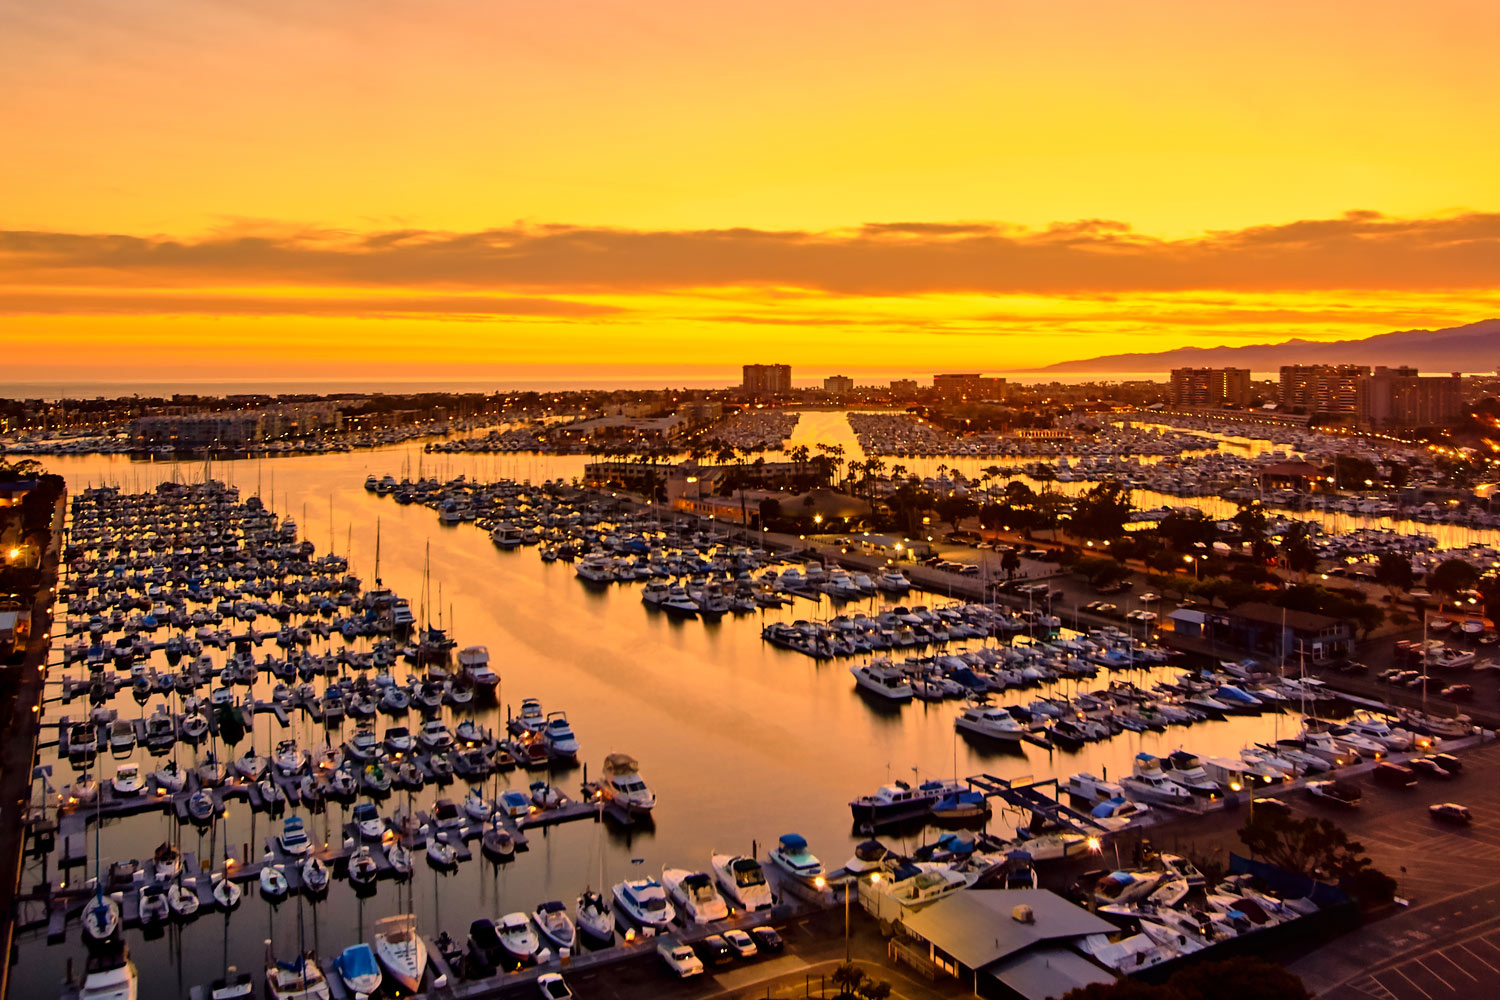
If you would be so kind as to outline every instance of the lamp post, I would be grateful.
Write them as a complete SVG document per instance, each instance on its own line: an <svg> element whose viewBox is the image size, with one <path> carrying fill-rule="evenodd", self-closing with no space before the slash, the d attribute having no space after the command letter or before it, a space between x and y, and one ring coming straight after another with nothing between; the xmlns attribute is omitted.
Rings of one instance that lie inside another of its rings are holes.
<svg viewBox="0 0 1500 1000"><path fill-rule="evenodd" d="M1184 556L1184 561L1192 565L1193 567L1195 581L1199 580L1199 558L1190 554Z"/></svg>

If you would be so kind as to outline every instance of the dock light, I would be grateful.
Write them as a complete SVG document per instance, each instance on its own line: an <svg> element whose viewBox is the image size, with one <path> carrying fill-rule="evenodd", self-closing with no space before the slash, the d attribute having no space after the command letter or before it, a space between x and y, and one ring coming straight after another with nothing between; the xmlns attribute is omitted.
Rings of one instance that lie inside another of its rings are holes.
<svg viewBox="0 0 1500 1000"><path fill-rule="evenodd" d="M871 875L871 884L879 884L881 880L881 874L878 872L876 872Z"/></svg>
<svg viewBox="0 0 1500 1000"><path fill-rule="evenodd" d="M1229 786L1231 791L1237 792L1241 790L1241 786L1239 782L1231 782Z"/></svg>
<svg viewBox="0 0 1500 1000"><path fill-rule="evenodd" d="M625 935L625 940L628 942L633 942L635 938L636 934L635 928L627 928Z"/></svg>
<svg viewBox="0 0 1500 1000"><path fill-rule="evenodd" d="M814 878L814 885L820 890L824 889L827 883L825 878L820 875Z"/></svg>

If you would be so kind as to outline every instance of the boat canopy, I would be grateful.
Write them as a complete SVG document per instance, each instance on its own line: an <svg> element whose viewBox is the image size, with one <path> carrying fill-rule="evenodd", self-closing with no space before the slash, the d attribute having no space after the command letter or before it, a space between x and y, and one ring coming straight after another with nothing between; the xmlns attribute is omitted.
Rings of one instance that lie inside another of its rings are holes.
<svg viewBox="0 0 1500 1000"><path fill-rule="evenodd" d="M340 958L340 968L347 978L357 978L378 973L378 968L373 951L368 944L358 944L345 949Z"/></svg>
<svg viewBox="0 0 1500 1000"><path fill-rule="evenodd" d="M807 842L805 838L799 834L794 833L790 833L780 837L780 845L784 850L793 851L802 851L807 849Z"/></svg>
<svg viewBox="0 0 1500 1000"><path fill-rule="evenodd" d="M604 773L610 776L635 773L639 770L638 763L633 757L624 753L611 753L605 758L603 766Z"/></svg>

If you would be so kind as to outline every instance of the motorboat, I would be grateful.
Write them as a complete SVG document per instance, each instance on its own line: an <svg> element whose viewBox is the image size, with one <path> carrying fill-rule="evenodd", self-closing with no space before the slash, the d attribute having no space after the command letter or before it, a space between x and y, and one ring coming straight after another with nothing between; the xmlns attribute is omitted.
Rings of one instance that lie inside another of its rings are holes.
<svg viewBox="0 0 1500 1000"><path fill-rule="evenodd" d="M686 922L702 924L724 919L728 916L728 906L715 888L713 878L707 874L691 872L685 869L664 867L662 871L662 883L672 900L676 903Z"/></svg>
<svg viewBox="0 0 1500 1000"><path fill-rule="evenodd" d="M186 783L186 774L177 765L174 761L167 761L162 767L151 773L151 779L159 789L174 795L182 791Z"/></svg>
<svg viewBox="0 0 1500 1000"><path fill-rule="evenodd" d="M356 825L361 838L365 840L379 840L384 833L386 828L385 820L379 815L376 805L369 802L361 802L356 804L351 814L351 818Z"/></svg>
<svg viewBox="0 0 1500 1000"><path fill-rule="evenodd" d="M559 711L548 714L545 724L541 731L540 737L550 758L564 760L576 760L579 750L579 745L564 712Z"/></svg>
<svg viewBox="0 0 1500 1000"><path fill-rule="evenodd" d="M145 926L167 920L171 914L165 887L158 883L152 883L139 887L137 899L139 921Z"/></svg>
<svg viewBox="0 0 1500 1000"><path fill-rule="evenodd" d="M1103 801L1123 795L1123 790L1119 784L1101 779L1088 772L1079 772L1069 777L1063 785L1062 790L1075 797L1091 802Z"/></svg>
<svg viewBox="0 0 1500 1000"><path fill-rule="evenodd" d="M1159 759L1147 752L1136 755L1132 774L1122 778L1120 784L1125 794L1153 804L1186 805L1191 804L1193 796L1189 790L1166 776L1163 771Z"/></svg>
<svg viewBox="0 0 1500 1000"><path fill-rule="evenodd" d="M1007 743L1018 744L1023 738L1025 729L1008 711L982 703L967 706L955 719L955 728L961 732Z"/></svg>
<svg viewBox="0 0 1500 1000"><path fill-rule="evenodd" d="M800 834L789 833L780 837L776 846L770 852L771 860L786 873L796 879L809 883L823 875L824 871L821 861L809 852L807 842Z"/></svg>
<svg viewBox="0 0 1500 1000"><path fill-rule="evenodd" d="M989 815L991 810L988 798L983 792L967 789L954 788L933 806L931 814L933 819L938 822L960 822L977 819Z"/></svg>
<svg viewBox="0 0 1500 1000"><path fill-rule="evenodd" d="M103 952L91 952L86 961L84 978L76 994L77 1000L136 1000L138 993L138 971L128 956L128 949L123 944Z"/></svg>
<svg viewBox="0 0 1500 1000"><path fill-rule="evenodd" d="M453 738L446 726L440 719L431 719L424 723L419 735L419 740L422 745L434 751L446 750L453 746Z"/></svg>
<svg viewBox="0 0 1500 1000"><path fill-rule="evenodd" d="M304 822L300 816L289 816L283 820L283 828L278 838L283 851L290 855L301 855L307 853L312 845L305 829Z"/></svg>
<svg viewBox="0 0 1500 1000"><path fill-rule="evenodd" d="M467 670L477 687L482 691L492 691L499 683L500 677L489 665L489 655L486 647L477 645L463 648L458 652L458 661L460 668Z"/></svg>
<svg viewBox="0 0 1500 1000"><path fill-rule="evenodd" d="M140 775L139 765L132 762L119 764L111 784L116 795L122 797L138 795L143 789L143 782Z"/></svg>
<svg viewBox="0 0 1500 1000"><path fill-rule="evenodd" d="M905 594L911 589L911 581L899 570L893 568L887 570L876 577L874 581L875 588L883 592L893 594Z"/></svg>
<svg viewBox="0 0 1500 1000"><path fill-rule="evenodd" d="M612 804L630 814L647 814L654 808L656 801L655 795L638 775L638 762L627 754L613 753L606 757L602 769L604 777L598 787L601 795Z"/></svg>
<svg viewBox="0 0 1500 1000"><path fill-rule="evenodd" d="M576 945L577 930L564 905L561 901L552 900L539 904L532 916L539 933L555 950L559 956L570 954Z"/></svg>
<svg viewBox="0 0 1500 1000"><path fill-rule="evenodd" d="M951 782L933 781L923 782L915 789L905 782L897 781L890 785L883 786L875 793L859 797L849 803L855 823L877 826L927 816L935 804L956 787Z"/></svg>
<svg viewBox="0 0 1500 1000"><path fill-rule="evenodd" d="M205 991L209 1000L237 1000L254 996L254 981L250 972L241 972L233 965L229 965L222 976L209 982Z"/></svg>
<svg viewBox="0 0 1500 1000"><path fill-rule="evenodd" d="M492 975L504 960L506 953L500 938L494 921L488 918L480 918L471 922L466 951L464 957L471 974L477 973L482 976Z"/></svg>
<svg viewBox="0 0 1500 1000"><path fill-rule="evenodd" d="M412 914L400 914L376 921L373 934L375 955L390 977L404 989L414 992L419 991L428 961L426 944L416 930L416 917Z"/></svg>
<svg viewBox="0 0 1500 1000"><path fill-rule="evenodd" d="M851 674L855 677L858 689L892 701L903 702L911 700L914 694L910 680L904 672L887 661L876 660L868 664L855 665L849 668Z"/></svg>
<svg viewBox="0 0 1500 1000"><path fill-rule="evenodd" d="M613 888L616 911L627 917L648 934L656 933L667 928L675 917L675 911L661 883L653 878L620 881Z"/></svg>
<svg viewBox="0 0 1500 1000"><path fill-rule="evenodd" d="M541 947L540 941L527 915L520 912L513 912L502 916L496 927L496 934L504 951L514 960L523 964L529 964L537 960Z"/></svg>
<svg viewBox="0 0 1500 1000"><path fill-rule="evenodd" d="M266 772L269 763L266 757L256 753L252 748L236 759L233 766L236 773L245 780L251 782L258 781Z"/></svg>
<svg viewBox="0 0 1500 1000"><path fill-rule="evenodd" d="M462 827L465 823L464 814L451 799L441 798L434 803L432 814L432 822L439 830L444 830Z"/></svg>
<svg viewBox="0 0 1500 1000"><path fill-rule="evenodd" d="M1184 750L1179 749L1158 760L1158 765L1165 776L1192 793L1212 797L1217 796L1220 792L1219 786L1206 771L1199 757Z"/></svg>
<svg viewBox="0 0 1500 1000"><path fill-rule="evenodd" d="M299 956L291 962L276 961L268 943L267 948L266 981L267 990L272 1000L330 1000L330 987L312 952Z"/></svg>
<svg viewBox="0 0 1500 1000"><path fill-rule="evenodd" d="M587 890L579 896L576 911L576 925L579 932L596 945L607 946L613 943L615 932L615 918L603 893Z"/></svg>
<svg viewBox="0 0 1500 1000"><path fill-rule="evenodd" d="M773 906L774 900L763 870L759 862L753 858L731 855L712 854L711 864L716 880L726 899L740 909L748 911L768 910Z"/></svg>
<svg viewBox="0 0 1500 1000"><path fill-rule="evenodd" d="M341 980L348 990L358 996L370 997L380 989L383 981L383 975L374 953L368 944L360 943L344 949L333 964Z"/></svg>

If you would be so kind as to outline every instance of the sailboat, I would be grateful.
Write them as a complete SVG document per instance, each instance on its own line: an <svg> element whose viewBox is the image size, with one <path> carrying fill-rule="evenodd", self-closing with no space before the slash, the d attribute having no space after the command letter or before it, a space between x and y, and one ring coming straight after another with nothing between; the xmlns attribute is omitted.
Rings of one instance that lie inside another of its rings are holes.
<svg viewBox="0 0 1500 1000"><path fill-rule="evenodd" d="M419 990L428 960L426 944L416 931L416 917L412 914L402 914L378 920L374 929L375 953L380 963L397 983L414 993Z"/></svg>
<svg viewBox="0 0 1500 1000"><path fill-rule="evenodd" d="M129 957L128 948L122 944L108 951L89 954L85 969L85 976L77 994L77 1000L136 1000L138 993L138 971Z"/></svg>

